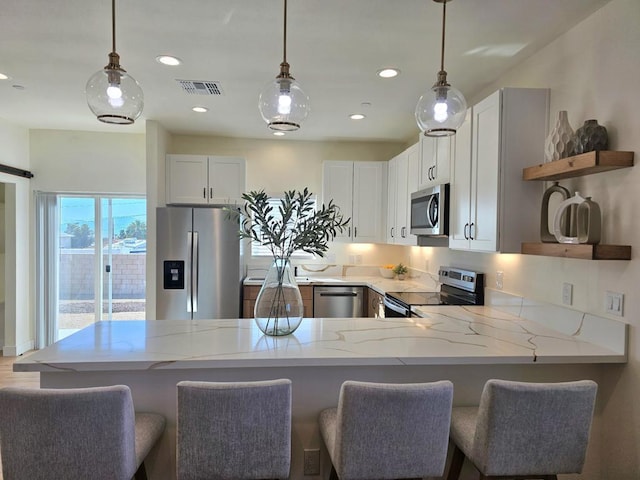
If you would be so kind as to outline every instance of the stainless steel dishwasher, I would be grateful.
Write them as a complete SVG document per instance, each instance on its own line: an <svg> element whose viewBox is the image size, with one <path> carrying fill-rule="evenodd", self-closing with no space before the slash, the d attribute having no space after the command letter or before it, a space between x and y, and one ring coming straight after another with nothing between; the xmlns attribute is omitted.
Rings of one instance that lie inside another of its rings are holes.
<svg viewBox="0 0 640 480"><path fill-rule="evenodd" d="M314 286L313 290L314 294L313 312L313 316L318 318L355 317L362 317L365 303L364 298L364 287L360 286Z"/></svg>

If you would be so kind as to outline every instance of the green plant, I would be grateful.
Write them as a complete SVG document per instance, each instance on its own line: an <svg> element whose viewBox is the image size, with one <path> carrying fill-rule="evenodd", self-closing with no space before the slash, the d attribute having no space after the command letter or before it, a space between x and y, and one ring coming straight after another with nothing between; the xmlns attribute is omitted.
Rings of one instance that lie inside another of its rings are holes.
<svg viewBox="0 0 640 480"><path fill-rule="evenodd" d="M408 271L408 267L407 267L401 263L400 263L393 268L393 272L398 275L402 275L407 273Z"/></svg>
<svg viewBox="0 0 640 480"><path fill-rule="evenodd" d="M239 213L243 214L240 224L239 235L243 238L247 238L260 243L268 248L275 259L287 259L296 251L302 251L323 257L328 249L328 242L345 229L350 219L345 220L338 206L331 201L314 212L315 203L310 192L305 188L302 192L294 191L286 191L277 208L278 215L275 214L273 201L263 190L246 192L242 197L245 202Z"/></svg>

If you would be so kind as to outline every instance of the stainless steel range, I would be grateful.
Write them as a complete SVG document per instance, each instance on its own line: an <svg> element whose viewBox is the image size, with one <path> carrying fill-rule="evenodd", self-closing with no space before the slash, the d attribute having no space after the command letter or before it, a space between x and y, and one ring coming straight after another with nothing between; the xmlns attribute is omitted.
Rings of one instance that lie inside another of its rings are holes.
<svg viewBox="0 0 640 480"><path fill-rule="evenodd" d="M387 292L384 297L385 317L406 317L417 316L413 310L413 307L431 305L484 305L484 273L453 267L441 267L439 271L440 291L408 292Z"/></svg>

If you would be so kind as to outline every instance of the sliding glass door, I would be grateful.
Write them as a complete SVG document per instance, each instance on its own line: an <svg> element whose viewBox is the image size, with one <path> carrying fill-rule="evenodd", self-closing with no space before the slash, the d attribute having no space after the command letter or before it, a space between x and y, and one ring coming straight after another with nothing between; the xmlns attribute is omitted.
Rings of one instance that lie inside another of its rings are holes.
<svg viewBox="0 0 640 480"><path fill-rule="evenodd" d="M38 218L38 286L40 290L38 297L49 301L39 300L38 317L39 345L42 346L67 336L97 321L112 320L145 319L146 225L146 199L138 197L38 194L38 215L46 211L45 220Z"/></svg>

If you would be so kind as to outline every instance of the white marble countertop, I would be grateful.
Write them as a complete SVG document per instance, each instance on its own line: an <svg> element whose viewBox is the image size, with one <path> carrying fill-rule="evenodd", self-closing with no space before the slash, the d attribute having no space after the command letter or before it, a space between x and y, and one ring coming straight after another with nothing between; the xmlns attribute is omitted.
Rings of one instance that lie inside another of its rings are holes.
<svg viewBox="0 0 640 480"><path fill-rule="evenodd" d="M388 279L381 276L369 275L328 276L316 275L318 276L297 277L296 281L299 286L308 285L337 286L347 285L352 286L365 286L373 289L382 294L389 292L412 292L439 291L440 287L436 282L432 281L428 284L423 283L418 279L413 279L409 278L404 280ZM243 281L244 285L259 286L263 285L263 280L255 277L248 277Z"/></svg>
<svg viewBox="0 0 640 480"><path fill-rule="evenodd" d="M577 334L561 333L542 324L488 307L435 307L422 308L423 318L391 318L383 319L361 318L307 318L294 334L284 337L267 337L260 332L252 319L181 321L125 321L99 322L14 363L14 371L62 372L67 371L125 371L213 368L316 366L434 365L566 363L621 363L626 361L626 353L586 341Z"/></svg>

